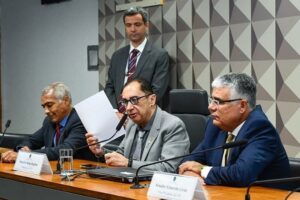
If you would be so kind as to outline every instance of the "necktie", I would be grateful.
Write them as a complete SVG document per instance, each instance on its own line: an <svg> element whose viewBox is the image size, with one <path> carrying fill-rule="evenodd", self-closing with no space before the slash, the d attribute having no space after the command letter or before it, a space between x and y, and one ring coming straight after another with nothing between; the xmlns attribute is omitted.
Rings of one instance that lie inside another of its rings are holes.
<svg viewBox="0 0 300 200"><path fill-rule="evenodd" d="M135 160L140 160L142 151L142 144L145 131L139 131L138 134L138 139L136 145L135 151L134 151L132 159Z"/></svg>
<svg viewBox="0 0 300 200"><path fill-rule="evenodd" d="M131 52L131 55L129 59L128 66L127 78L127 82L133 79L133 76L136 70L136 66L137 56L139 52L139 50L135 49L134 48ZM118 105L118 109L120 113L124 113L126 111L126 107L122 105ZM120 93L119 99L119 101L122 97Z"/></svg>
<svg viewBox="0 0 300 200"><path fill-rule="evenodd" d="M133 76L136 70L136 66L137 56L139 52L139 50L135 49L134 48L131 52L131 54L128 64L128 80L126 81L129 81L133 79Z"/></svg>
<svg viewBox="0 0 300 200"><path fill-rule="evenodd" d="M56 129L55 139L56 143L55 144L57 147L58 143L58 142L60 138L60 126L61 125L57 124L56 125L55 131Z"/></svg>
<svg viewBox="0 0 300 200"><path fill-rule="evenodd" d="M225 153L224 160L225 161L225 165L226 167L229 156L230 152L230 148L229 148L225 150L224 155ZM229 133L227 139L226 138L226 143L229 143L233 141L235 136L233 134Z"/></svg>

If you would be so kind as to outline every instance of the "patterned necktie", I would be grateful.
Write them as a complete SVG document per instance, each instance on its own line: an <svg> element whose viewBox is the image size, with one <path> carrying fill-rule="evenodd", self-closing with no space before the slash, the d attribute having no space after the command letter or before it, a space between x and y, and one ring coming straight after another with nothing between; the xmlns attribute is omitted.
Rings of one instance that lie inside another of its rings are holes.
<svg viewBox="0 0 300 200"><path fill-rule="evenodd" d="M135 151L134 151L132 159L135 160L140 160L141 158L142 148L142 144L145 131L139 131L138 134L138 139L136 145Z"/></svg>
<svg viewBox="0 0 300 200"><path fill-rule="evenodd" d="M225 153L225 167L227 164L230 152L230 148L229 148L227 149L226 149L224 153ZM229 143L233 141L235 136L233 134L229 133L227 138L226 143Z"/></svg>
<svg viewBox="0 0 300 200"><path fill-rule="evenodd" d="M127 81L129 81L133 79L133 76L136 70L136 66L137 56L139 52L139 50L135 49L134 48L131 52L131 54L128 64L128 77Z"/></svg>
<svg viewBox="0 0 300 200"><path fill-rule="evenodd" d="M61 125L57 124L56 125L55 131L56 129L55 139L56 143L55 144L57 147L58 143L58 142L60 138L61 133L60 132L60 126Z"/></svg>
<svg viewBox="0 0 300 200"><path fill-rule="evenodd" d="M131 55L129 59L128 66L127 78L127 82L133 79L133 76L136 70L136 66L137 56L139 52L139 50L135 49L134 48L131 52ZM118 110L120 113L124 113L126 111L126 107L122 105L118 105ZM122 99L122 97L120 93L119 99L118 101Z"/></svg>

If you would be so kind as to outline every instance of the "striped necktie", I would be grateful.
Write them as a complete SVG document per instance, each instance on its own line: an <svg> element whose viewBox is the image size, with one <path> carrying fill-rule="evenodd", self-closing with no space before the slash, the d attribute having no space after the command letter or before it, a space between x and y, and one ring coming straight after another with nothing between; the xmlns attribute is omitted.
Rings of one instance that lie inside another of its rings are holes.
<svg viewBox="0 0 300 200"><path fill-rule="evenodd" d="M56 141L55 145L57 146L61 135L60 130L60 124L56 124L56 129L55 127L56 132L55 137L55 143Z"/></svg>
<svg viewBox="0 0 300 200"><path fill-rule="evenodd" d="M225 166L228 164L228 162L227 164L230 152L230 148L229 148L227 149L226 149L224 153L225 153ZM235 136L233 134L229 133L227 139L226 138L226 143L229 143L233 141Z"/></svg>
<svg viewBox="0 0 300 200"><path fill-rule="evenodd" d="M131 54L128 64L128 80L126 81L129 81L133 79L133 76L136 70L136 66L137 62L136 63L137 59L137 56L139 52L139 50L135 49L134 48L131 52Z"/></svg>

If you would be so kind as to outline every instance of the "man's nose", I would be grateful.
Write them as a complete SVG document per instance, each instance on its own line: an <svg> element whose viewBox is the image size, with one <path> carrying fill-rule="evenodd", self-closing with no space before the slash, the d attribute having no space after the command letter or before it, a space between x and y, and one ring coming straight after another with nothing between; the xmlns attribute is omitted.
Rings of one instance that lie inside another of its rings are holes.
<svg viewBox="0 0 300 200"><path fill-rule="evenodd" d="M215 112L217 109L217 105L213 104L215 103L210 103L208 106L208 111L209 109L210 113Z"/></svg>
<svg viewBox="0 0 300 200"><path fill-rule="evenodd" d="M48 108L46 107L44 107L44 111L46 115L47 114L50 112Z"/></svg>
<svg viewBox="0 0 300 200"><path fill-rule="evenodd" d="M126 111L131 110L133 107L132 103L129 101L126 106Z"/></svg>

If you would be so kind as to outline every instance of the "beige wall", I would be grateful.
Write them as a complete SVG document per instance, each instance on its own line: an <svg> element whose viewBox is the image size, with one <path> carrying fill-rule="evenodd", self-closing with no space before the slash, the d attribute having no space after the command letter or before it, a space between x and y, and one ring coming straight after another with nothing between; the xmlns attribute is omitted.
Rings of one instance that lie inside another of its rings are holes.
<svg viewBox="0 0 300 200"><path fill-rule="evenodd" d="M210 83L215 77L228 72L244 72L254 77L257 82L258 93L257 98L267 115L278 131L290 157L300 157L300 136L299 132L300 128L300 54L300 1L276 0L177 0L166 0L163 6L147 7L150 17L150 40L168 51L172 59L170 72L172 77L170 84L171 88L201 88L210 92ZM115 12L116 3L126 3L122 0L99 0L99 65L100 88L104 87L109 61L113 52L127 43L122 18L122 12Z"/></svg>

